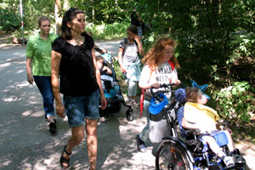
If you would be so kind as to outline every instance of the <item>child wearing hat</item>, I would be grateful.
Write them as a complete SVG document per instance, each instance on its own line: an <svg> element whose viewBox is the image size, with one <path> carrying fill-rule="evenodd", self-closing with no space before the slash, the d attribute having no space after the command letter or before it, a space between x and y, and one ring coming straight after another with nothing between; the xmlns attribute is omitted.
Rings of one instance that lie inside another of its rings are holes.
<svg viewBox="0 0 255 170"><path fill-rule="evenodd" d="M184 128L197 130L200 134L202 134L201 138L208 144L211 149L218 157L222 159L227 167L231 167L235 165L233 158L231 156L227 156L222 150L219 146L216 141L213 137L213 135L215 135L219 132L223 132L225 133L228 140L228 144L227 145L230 152L230 153L234 153L235 151L233 141L230 134L227 130L219 131L216 127L216 122L219 118L217 112L213 109L209 107L204 105L208 102L206 97L199 88L195 87L191 87L186 90L186 102L184 108L184 117L182 121L182 125Z"/></svg>

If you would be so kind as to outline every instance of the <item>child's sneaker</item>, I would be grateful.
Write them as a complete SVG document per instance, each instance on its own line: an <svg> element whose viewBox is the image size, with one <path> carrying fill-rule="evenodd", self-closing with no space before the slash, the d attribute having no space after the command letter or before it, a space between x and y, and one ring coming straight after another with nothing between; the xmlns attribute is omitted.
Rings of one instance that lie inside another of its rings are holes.
<svg viewBox="0 0 255 170"><path fill-rule="evenodd" d="M126 105L132 106L132 99L128 98L125 102Z"/></svg>
<svg viewBox="0 0 255 170"><path fill-rule="evenodd" d="M226 167L230 168L228 167L231 167L235 166L235 164L232 157L230 156L224 156L222 159L226 166Z"/></svg>
<svg viewBox="0 0 255 170"><path fill-rule="evenodd" d="M138 134L136 137L136 142L138 151L143 152L147 151L146 150L146 147L144 141L143 142L140 138Z"/></svg>
<svg viewBox="0 0 255 170"><path fill-rule="evenodd" d="M139 104L137 103L136 102L133 98L132 103L133 107L138 108Z"/></svg>

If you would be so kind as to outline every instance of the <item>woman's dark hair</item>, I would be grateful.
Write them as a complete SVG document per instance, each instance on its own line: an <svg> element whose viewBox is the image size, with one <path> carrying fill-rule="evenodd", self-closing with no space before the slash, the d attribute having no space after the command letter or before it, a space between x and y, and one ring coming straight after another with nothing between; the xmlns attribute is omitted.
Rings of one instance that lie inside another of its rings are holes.
<svg viewBox="0 0 255 170"><path fill-rule="evenodd" d="M131 32L136 35L138 35L137 27L134 25L132 25L128 27L127 30Z"/></svg>
<svg viewBox="0 0 255 170"><path fill-rule="evenodd" d="M38 20L38 25L40 28L42 21L49 21L50 23L50 19L49 18L45 16L41 16Z"/></svg>
<svg viewBox="0 0 255 170"><path fill-rule="evenodd" d="M68 40L72 39L71 30L67 25L67 23L71 22L77 15L77 14L81 13L85 13L83 11L77 8L71 8L67 11L66 11L63 18L61 27L62 35L66 40Z"/></svg>

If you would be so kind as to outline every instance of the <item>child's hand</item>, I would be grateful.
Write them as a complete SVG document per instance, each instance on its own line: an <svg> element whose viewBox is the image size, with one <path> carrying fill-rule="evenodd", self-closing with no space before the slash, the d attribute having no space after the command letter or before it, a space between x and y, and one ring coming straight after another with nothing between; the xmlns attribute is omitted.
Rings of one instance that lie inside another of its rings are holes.
<svg viewBox="0 0 255 170"><path fill-rule="evenodd" d="M107 50L103 49L102 50L101 54L107 53Z"/></svg>
<svg viewBox="0 0 255 170"><path fill-rule="evenodd" d="M175 87L180 85L181 83L181 81L177 79L172 81L170 79L170 83L174 83L175 85L174 84Z"/></svg>
<svg viewBox="0 0 255 170"><path fill-rule="evenodd" d="M121 66L121 71L124 73L126 73L126 70L122 67Z"/></svg>
<svg viewBox="0 0 255 170"><path fill-rule="evenodd" d="M134 39L137 43L140 41L140 40L137 34L136 36L135 34Z"/></svg>

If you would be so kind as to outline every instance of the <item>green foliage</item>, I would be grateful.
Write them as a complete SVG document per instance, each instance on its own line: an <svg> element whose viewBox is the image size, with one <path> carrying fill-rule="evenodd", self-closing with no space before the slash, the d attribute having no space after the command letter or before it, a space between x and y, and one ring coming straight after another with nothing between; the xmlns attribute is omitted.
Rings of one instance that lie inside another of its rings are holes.
<svg viewBox="0 0 255 170"><path fill-rule="evenodd" d="M71 7L77 7L85 11L86 15L87 22L92 22L90 23L98 24L105 23L110 24L118 22L129 22L129 17L128 10L125 9L128 9L129 1L109 0L80 0L78 1L74 0L70 0L69 2Z"/></svg>
<svg viewBox="0 0 255 170"><path fill-rule="evenodd" d="M215 104L219 110L223 110L222 116L237 118L247 122L249 118L248 114L255 105L249 101L254 92L249 90L238 95L233 91L242 89L243 86L248 89L254 88L255 75L254 70L255 61L254 56L255 51L254 36L254 17L255 1L250 0L214 1L200 0L186 1L182 0L176 1L172 1L162 0L158 1L148 0L139 0L139 9L143 19L151 25L153 41L162 35L171 37L178 42L175 53L182 68L178 72L179 78L184 82L191 79L196 80L199 84L203 84L207 83L211 85L211 96L218 96L217 100L225 104ZM236 84L232 82L244 82L247 84ZM228 87L221 93L222 87ZM148 42L147 37L143 42ZM236 115L232 116L234 111Z"/></svg>
<svg viewBox="0 0 255 170"><path fill-rule="evenodd" d="M23 2L24 22L24 26L26 31L30 31L33 30L38 29L38 24L37 22L40 16L46 16L50 18L52 23L54 23L54 7L55 1L53 0L47 1L49 0L43 0L39 1L36 1L36 3L29 1L25 1Z"/></svg>
<svg viewBox="0 0 255 170"><path fill-rule="evenodd" d="M124 75L122 73L118 60L114 59L113 64L114 69L118 80L124 80Z"/></svg>
<svg viewBox="0 0 255 170"><path fill-rule="evenodd" d="M252 100L255 100L255 97L249 94L249 91L253 91L254 94L255 89L254 89L250 86L248 82L235 82L233 85L226 88L221 89L221 90L216 92L216 96L215 96L219 112L222 117L232 119L240 122L241 121L249 122L249 118L251 117L251 113L253 109L254 111L254 106L251 104Z"/></svg>
<svg viewBox="0 0 255 170"><path fill-rule="evenodd" d="M98 25L90 24L86 26L86 31L92 32L93 36L94 39L98 40L107 39L111 39L122 38L126 36L126 29L128 28L129 24L130 23L124 22L120 23L118 23L108 24L102 23L104 24Z"/></svg>
<svg viewBox="0 0 255 170"><path fill-rule="evenodd" d="M255 62L254 58L255 54L255 34L247 31L238 31L232 36L234 37L231 45L233 45L233 51L228 61L227 59L226 65L227 71L229 76L237 80L244 81L248 81L252 84L254 84L255 82L255 70L254 68Z"/></svg>
<svg viewBox="0 0 255 170"><path fill-rule="evenodd" d="M21 21L20 16L16 15L15 13L11 12L8 10L4 8L0 7L0 22L1 30L4 31L11 32L20 28L21 26Z"/></svg>

